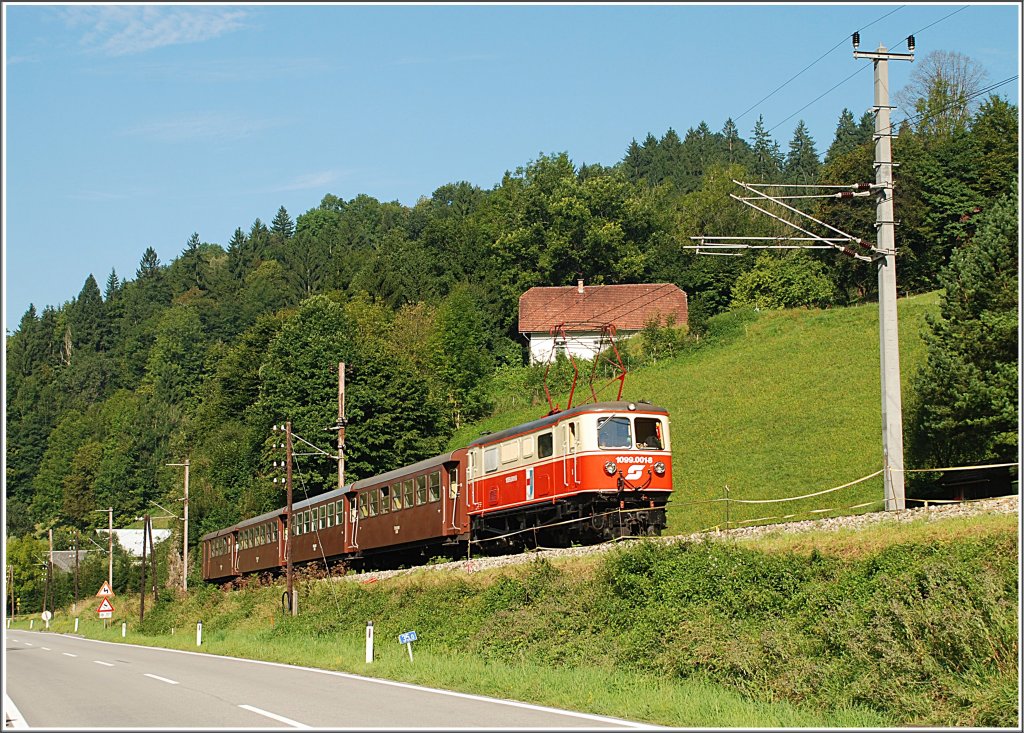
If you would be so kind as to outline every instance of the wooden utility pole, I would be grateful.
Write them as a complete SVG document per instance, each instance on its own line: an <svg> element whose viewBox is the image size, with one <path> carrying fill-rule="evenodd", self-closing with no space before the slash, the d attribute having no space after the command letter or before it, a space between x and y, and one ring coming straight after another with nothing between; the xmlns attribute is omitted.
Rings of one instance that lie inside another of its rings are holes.
<svg viewBox="0 0 1024 733"><path fill-rule="evenodd" d="M182 560L183 564L182 588L187 594L188 552L188 536L189 508L189 473L190 459L186 458L183 463L179 463L165 464L169 466L184 466L184 477L183 520Z"/></svg>
<svg viewBox="0 0 1024 733"><path fill-rule="evenodd" d="M112 547L113 543L112 524L112 507L107 509L108 515L108 583L110 591L113 592L113 562Z"/></svg>
<svg viewBox="0 0 1024 733"><path fill-rule="evenodd" d="M149 524L149 516L147 513L144 518L141 571L140 578L140 623L144 620L146 589L146 576L147 554L147 531Z"/></svg>
<svg viewBox="0 0 1024 733"><path fill-rule="evenodd" d="M153 533L152 517L149 520L149 538L151 557L151 572L152 580L153 602L155 607L157 599L157 557L155 549L155 541Z"/></svg>
<svg viewBox="0 0 1024 733"><path fill-rule="evenodd" d="M344 484L344 471L345 429L346 425L345 414L345 403L344 399L345 385L345 365L342 361L338 367L338 468L338 488L343 490Z"/></svg>
<svg viewBox="0 0 1024 733"><path fill-rule="evenodd" d="M294 523L293 514L292 467L292 424L290 420L285 423L286 474L287 506L286 566L288 603L292 615L297 615L294 600L294 591L292 557L292 540Z"/></svg>
<svg viewBox="0 0 1024 733"><path fill-rule="evenodd" d="M49 547L49 551L47 565L46 586L44 592L44 596L43 611L49 611L52 604L53 586L52 572L53 560L53 531L48 529Z"/></svg>
<svg viewBox="0 0 1024 733"><path fill-rule="evenodd" d="M77 611L77 603L79 599L79 530L75 529L75 541L74 545L75 549L75 561L74 584L74 605Z"/></svg>

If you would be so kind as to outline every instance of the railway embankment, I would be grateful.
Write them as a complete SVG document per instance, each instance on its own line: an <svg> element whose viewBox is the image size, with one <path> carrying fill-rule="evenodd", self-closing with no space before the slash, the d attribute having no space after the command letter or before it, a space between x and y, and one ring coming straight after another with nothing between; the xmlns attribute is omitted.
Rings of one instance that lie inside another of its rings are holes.
<svg viewBox="0 0 1024 733"><path fill-rule="evenodd" d="M348 575L343 582L299 576L299 615L291 617L281 611L282 583L226 591L208 585L148 607L143 625L131 616L138 598L117 599L129 629L123 640L117 618L111 630L84 621L79 633L117 641L196 649L192 628L203 620L203 651L321 667L679 727L1017 727L1019 723L1019 502L1014 498L626 542L595 548L570 548L502 558L479 558L400 571ZM373 620L377 642L372 664L364 662L366 622ZM416 630L415 661L409 659L397 635ZM69 621L62 613L52 625L62 631Z"/></svg>

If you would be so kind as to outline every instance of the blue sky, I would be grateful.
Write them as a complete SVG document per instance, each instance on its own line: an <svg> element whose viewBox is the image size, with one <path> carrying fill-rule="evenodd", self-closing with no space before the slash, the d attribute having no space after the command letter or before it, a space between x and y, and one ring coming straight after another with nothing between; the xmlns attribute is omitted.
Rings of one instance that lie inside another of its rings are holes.
<svg viewBox="0 0 1024 733"><path fill-rule="evenodd" d="M11 331L30 304L56 306L75 297L91 272L102 288L112 267L122 279L133 279L144 248L153 246L164 264L179 255L191 233L225 247L236 226L247 230L257 216L268 223L283 204L293 218L318 205L327 192L348 200L361 193L409 205L446 183L464 180L486 189L539 155L566 151L575 163L615 164L632 140L674 129L681 135L704 120L716 132L730 116L747 139L759 113L784 150L801 118L824 154L844 106L859 116L872 105L871 62L853 60L849 35L861 28L863 51L883 44L901 52L906 35L916 33L918 58L933 50L958 51L983 65L992 84L1020 73L1020 7L1014 4L584 5L290 5L53 5L4 3L4 320ZM907 82L912 64L890 63L892 90ZM1018 105L1019 79L996 90Z"/></svg>

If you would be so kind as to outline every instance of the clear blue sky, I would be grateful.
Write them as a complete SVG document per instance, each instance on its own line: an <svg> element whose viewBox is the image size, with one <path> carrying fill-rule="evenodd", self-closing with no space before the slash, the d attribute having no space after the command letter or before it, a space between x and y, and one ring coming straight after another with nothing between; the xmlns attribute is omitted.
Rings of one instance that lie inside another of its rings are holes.
<svg viewBox="0 0 1024 733"><path fill-rule="evenodd" d="M566 151L575 163L616 164L631 141L674 128L681 136L704 120L716 132L730 116L747 139L759 113L784 150L800 118L805 120L821 154L827 149L844 106L858 117L872 105L871 63L853 59L849 35L861 28L863 51L883 44L901 52L906 35L916 33L918 58L933 50L958 51L984 65L991 83L1017 75L1020 67L1020 13L1018 4L596 5L48 5L4 3L4 313L6 329L13 330L30 303L57 306L77 295L90 272L102 287L113 267L122 279L133 279L144 248L153 246L164 264L179 255L191 233L225 247L236 226L247 230L257 216L268 223L283 204L293 218L316 206L327 192L348 200L361 193L409 205L446 183L464 180L486 189L499 183L503 174L544 154ZM903 62L890 64L892 89L903 87L912 69ZM1019 79L996 90L1018 105Z"/></svg>

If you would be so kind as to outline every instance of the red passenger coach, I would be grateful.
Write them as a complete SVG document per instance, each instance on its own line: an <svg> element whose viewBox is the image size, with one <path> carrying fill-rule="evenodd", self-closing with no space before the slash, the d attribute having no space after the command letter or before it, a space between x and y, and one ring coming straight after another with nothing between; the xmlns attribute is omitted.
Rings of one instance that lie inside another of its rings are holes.
<svg viewBox="0 0 1024 733"><path fill-rule="evenodd" d="M572 542L591 543L621 537L659 534L665 527L665 507L672 490L670 430L667 410L646 403L602 402L574 407L507 430L482 436L465 447L295 503L290 522L283 508L203 536L203 576L218 583L243 574L279 569L286 564L286 527L292 527L292 564L323 562L382 567L421 560L432 555L503 551L542 546L566 546Z"/></svg>

